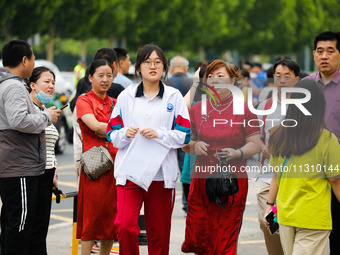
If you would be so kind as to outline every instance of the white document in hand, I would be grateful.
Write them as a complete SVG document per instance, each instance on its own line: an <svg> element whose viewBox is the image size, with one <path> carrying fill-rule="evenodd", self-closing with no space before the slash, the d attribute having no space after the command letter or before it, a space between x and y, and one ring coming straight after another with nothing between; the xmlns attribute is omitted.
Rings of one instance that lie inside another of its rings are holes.
<svg viewBox="0 0 340 255"><path fill-rule="evenodd" d="M115 171L117 176L127 179L133 182L147 191L150 185L160 168L165 158L171 149L162 145L160 139L148 139L143 136L137 133L136 136L130 145L126 153L122 159L119 165Z"/></svg>

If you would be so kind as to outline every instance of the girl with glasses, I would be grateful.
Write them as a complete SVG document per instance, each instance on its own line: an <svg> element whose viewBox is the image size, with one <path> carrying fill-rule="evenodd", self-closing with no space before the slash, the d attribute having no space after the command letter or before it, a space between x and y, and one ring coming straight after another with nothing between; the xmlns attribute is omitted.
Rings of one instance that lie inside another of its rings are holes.
<svg viewBox="0 0 340 255"><path fill-rule="evenodd" d="M171 219L174 203L175 190L178 168L176 149L182 147L190 141L190 127L188 110L182 96L178 90L167 86L161 80L162 75L168 71L168 66L166 58L162 50L157 45L149 44L141 48L138 52L135 65L136 73L138 72L143 80L139 83L131 85L122 92L118 98L117 103L112 113L107 132L107 138L118 150L115 162L115 176L117 185L118 211L116 222L118 229L118 237L120 254L134 255L139 254L138 237L139 232L138 219L143 202L149 254L169 254Z"/></svg>

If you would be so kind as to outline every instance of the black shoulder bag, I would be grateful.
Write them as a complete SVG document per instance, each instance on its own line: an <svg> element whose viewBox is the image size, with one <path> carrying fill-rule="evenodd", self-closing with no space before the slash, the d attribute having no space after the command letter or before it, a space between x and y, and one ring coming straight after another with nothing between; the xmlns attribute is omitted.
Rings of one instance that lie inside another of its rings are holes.
<svg viewBox="0 0 340 255"><path fill-rule="evenodd" d="M206 189L206 193L208 196L210 202L216 201L216 203L225 209L229 208L233 205L234 201L234 195L238 193L239 189L237 177L235 173L228 172L224 172L223 169L227 169L227 155L222 154L219 161L218 166L221 171L215 173L206 178L206 184L205 182ZM222 196L227 197L227 202L230 195L232 198L232 202L230 206L226 207L222 202L220 197L224 197Z"/></svg>

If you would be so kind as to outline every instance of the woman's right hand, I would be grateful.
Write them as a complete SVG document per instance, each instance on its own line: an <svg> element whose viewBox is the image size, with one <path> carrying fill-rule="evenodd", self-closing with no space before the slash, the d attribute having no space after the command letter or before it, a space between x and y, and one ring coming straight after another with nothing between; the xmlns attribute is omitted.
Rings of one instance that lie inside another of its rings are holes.
<svg viewBox="0 0 340 255"><path fill-rule="evenodd" d="M136 133L138 132L139 128L138 128L131 126L126 130L126 137L129 138L134 138Z"/></svg>
<svg viewBox="0 0 340 255"><path fill-rule="evenodd" d="M268 159L270 158L271 154L269 150L268 146L267 146L263 144L262 146L261 144L261 151L264 157Z"/></svg>
<svg viewBox="0 0 340 255"><path fill-rule="evenodd" d="M207 153L208 148L210 145L202 141L198 141L193 144L193 149L194 153L198 155L199 156L205 156L209 155Z"/></svg>
<svg viewBox="0 0 340 255"><path fill-rule="evenodd" d="M266 217L272 209L272 206L271 205L267 205L267 206L264 216L263 220L264 224L265 225L268 230L270 226L266 218Z"/></svg>

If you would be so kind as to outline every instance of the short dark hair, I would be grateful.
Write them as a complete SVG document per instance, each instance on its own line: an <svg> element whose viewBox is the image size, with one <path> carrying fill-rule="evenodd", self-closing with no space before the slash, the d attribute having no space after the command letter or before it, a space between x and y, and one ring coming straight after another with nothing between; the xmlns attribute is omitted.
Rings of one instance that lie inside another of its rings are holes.
<svg viewBox="0 0 340 255"><path fill-rule="evenodd" d="M128 51L126 49L122 48L114 48L114 50L117 54L118 59L118 63L120 60L125 60L127 57Z"/></svg>
<svg viewBox="0 0 340 255"><path fill-rule="evenodd" d="M93 76L97 68L101 66L108 65L111 69L113 71L112 65L105 59L96 59L98 60L94 60L91 64L89 70L89 75Z"/></svg>
<svg viewBox="0 0 340 255"><path fill-rule="evenodd" d="M240 72L243 78L250 78L250 75L248 71L244 69L241 69Z"/></svg>
<svg viewBox="0 0 340 255"><path fill-rule="evenodd" d="M340 33L338 32L329 31L325 31L320 33L315 37L314 44L314 50L316 50L317 44L320 41L336 41L336 47L340 53Z"/></svg>
<svg viewBox="0 0 340 255"><path fill-rule="evenodd" d="M262 64L258 62L255 62L251 65L254 66L258 67L262 69Z"/></svg>
<svg viewBox="0 0 340 255"><path fill-rule="evenodd" d="M7 66L13 68L18 66L22 60L25 55L30 60L33 54L33 51L30 45L26 41L22 40L13 40L7 43L6 43L2 50L3 66Z"/></svg>
<svg viewBox="0 0 340 255"><path fill-rule="evenodd" d="M322 89L314 80L306 79L299 81L294 87L303 88L309 90L311 94L311 99L302 105L313 115L304 115L298 107L294 104L289 105L287 111L285 118L287 121L291 120L295 120L298 124L294 127L281 126L274 131L269 140L269 146L270 150L274 156L288 157L292 154L297 155L301 155L310 150L316 145L323 129L326 129L324 118L325 114L326 102ZM292 93L290 99L297 99L302 98L301 93Z"/></svg>
<svg viewBox="0 0 340 255"><path fill-rule="evenodd" d="M138 51L135 63L135 73L137 77L137 70L140 68L141 64L149 58L153 51L155 51L158 56L163 63L164 73L165 71L165 77L167 76L168 70L168 65L166 57L162 49L156 45L152 44L147 44L138 50L140 51ZM142 74L140 73L139 73L140 75Z"/></svg>
<svg viewBox="0 0 340 255"><path fill-rule="evenodd" d="M274 78L274 67L272 66L266 70L267 78L268 79Z"/></svg>
<svg viewBox="0 0 340 255"><path fill-rule="evenodd" d="M94 60L103 59L107 60L108 63L112 65L115 61L117 64L117 56L116 51L110 48L102 48L98 50L97 51L94 56Z"/></svg>
<svg viewBox="0 0 340 255"><path fill-rule="evenodd" d="M281 59L275 62L273 68L275 74L276 68L280 65L285 66L290 70L294 72L295 76L299 76L300 72L300 69L298 64L294 61L290 59L286 58L285 59Z"/></svg>

